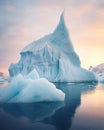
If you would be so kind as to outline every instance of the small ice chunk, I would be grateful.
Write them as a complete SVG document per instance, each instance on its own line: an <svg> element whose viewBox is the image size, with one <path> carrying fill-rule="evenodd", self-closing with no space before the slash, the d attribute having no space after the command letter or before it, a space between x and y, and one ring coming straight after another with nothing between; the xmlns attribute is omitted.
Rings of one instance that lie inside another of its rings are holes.
<svg viewBox="0 0 104 130"><path fill-rule="evenodd" d="M28 79L33 79L34 80L39 78L39 75L36 69L34 69L25 77Z"/></svg>
<svg viewBox="0 0 104 130"><path fill-rule="evenodd" d="M5 87L0 90L0 102L15 102L13 103L17 102L20 103L18 102L27 103L34 102L51 101L64 101L65 95L61 90L57 89L55 85L47 80L48 79L43 78L35 79L35 80L28 78L28 79L23 77L20 73L18 76L17 76L13 79L12 80L8 85L8 86Z"/></svg>

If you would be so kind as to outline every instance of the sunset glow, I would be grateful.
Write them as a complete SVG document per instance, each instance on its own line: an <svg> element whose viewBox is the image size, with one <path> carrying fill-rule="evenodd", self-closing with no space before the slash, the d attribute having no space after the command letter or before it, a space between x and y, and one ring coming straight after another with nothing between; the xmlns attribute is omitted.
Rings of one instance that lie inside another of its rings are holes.
<svg viewBox="0 0 104 130"><path fill-rule="evenodd" d="M8 73L8 68L11 63L15 63L17 62L19 58L19 54L23 48L25 46L35 40L36 40L41 37L52 32L55 28L59 21L59 18L61 13L65 8L65 19L67 27L69 31L71 40L75 49L81 60L81 65L87 69L90 65L95 66L101 63L104 63L104 1L102 0L84 0L86 1L80 0L65 0L67 1L59 0L52 0L54 1L48 0L17 0L19 1L13 0L0 0L0 72Z"/></svg>

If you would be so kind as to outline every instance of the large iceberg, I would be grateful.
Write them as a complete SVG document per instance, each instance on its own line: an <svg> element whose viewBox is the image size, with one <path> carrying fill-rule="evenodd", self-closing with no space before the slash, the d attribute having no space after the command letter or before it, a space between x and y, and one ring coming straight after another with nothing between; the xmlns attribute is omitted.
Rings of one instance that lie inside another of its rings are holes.
<svg viewBox="0 0 104 130"><path fill-rule="evenodd" d="M33 75L31 75L37 72L35 70L29 74L28 77L29 78L25 77L24 77L20 74L18 75L14 78L12 80L8 85L8 86L5 87L0 90L0 102L17 103L15 102L20 103L30 103L35 102L52 101L64 101L65 95L61 90L57 89L55 85L54 84L49 82L47 79L43 78L36 78L35 75L33 80Z"/></svg>
<svg viewBox="0 0 104 130"><path fill-rule="evenodd" d="M21 58L17 64L11 64L9 68L9 71L10 77L14 77L20 73L25 76L29 73L34 69L36 70L41 78L43 78L43 77L53 82L83 82L96 81L95 75L93 73L82 68L81 69L80 63L81 65L80 60L74 49L69 37L68 31L65 24L64 17L64 13L62 13L60 17L60 20L58 25L54 31L54 32L38 40L33 42L24 48L20 54L21 54Z"/></svg>

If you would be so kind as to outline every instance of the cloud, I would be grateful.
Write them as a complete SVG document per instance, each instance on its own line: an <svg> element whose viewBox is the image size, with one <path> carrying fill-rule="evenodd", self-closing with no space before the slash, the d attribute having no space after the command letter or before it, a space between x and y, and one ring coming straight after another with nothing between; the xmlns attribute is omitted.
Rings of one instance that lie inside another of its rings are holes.
<svg viewBox="0 0 104 130"><path fill-rule="evenodd" d="M6 4L4 7L5 10L8 11L13 11L15 8L16 7L11 4Z"/></svg>
<svg viewBox="0 0 104 130"><path fill-rule="evenodd" d="M104 1L97 3L95 3L95 9L98 14L103 15L104 15Z"/></svg>
<svg viewBox="0 0 104 130"><path fill-rule="evenodd" d="M7 1L9 0L0 0L0 5L1 9L5 10L6 11L12 11L16 8L15 7L12 0Z"/></svg>

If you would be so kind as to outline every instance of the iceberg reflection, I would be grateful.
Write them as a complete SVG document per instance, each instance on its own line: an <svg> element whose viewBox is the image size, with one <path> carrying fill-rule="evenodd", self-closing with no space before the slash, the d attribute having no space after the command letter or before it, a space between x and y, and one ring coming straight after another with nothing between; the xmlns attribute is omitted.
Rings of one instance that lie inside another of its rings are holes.
<svg viewBox="0 0 104 130"><path fill-rule="evenodd" d="M33 129L40 130L44 130L42 129L49 130L69 130L71 126L72 122L72 118L73 119L77 109L80 106L81 102L81 97L82 93L89 92L87 91L92 91L96 88L94 83L90 84L86 83L82 84L83 83L55 83L55 85L65 93L65 103L63 102L42 102L38 103L22 104L15 103L7 104L1 104L0 107L0 129L4 130L35 130Z"/></svg>

